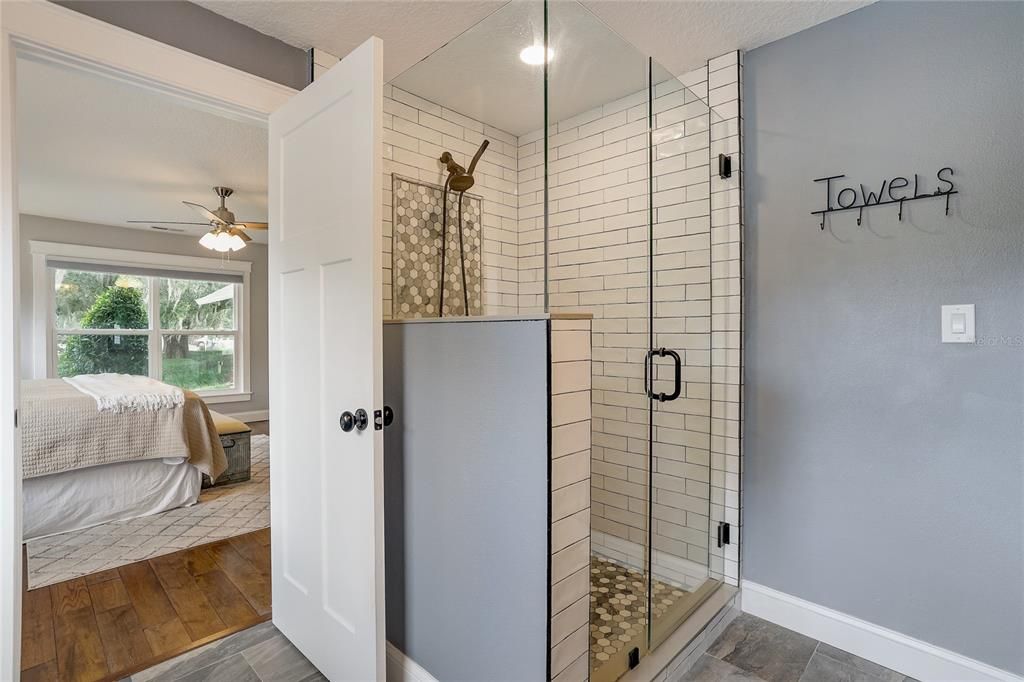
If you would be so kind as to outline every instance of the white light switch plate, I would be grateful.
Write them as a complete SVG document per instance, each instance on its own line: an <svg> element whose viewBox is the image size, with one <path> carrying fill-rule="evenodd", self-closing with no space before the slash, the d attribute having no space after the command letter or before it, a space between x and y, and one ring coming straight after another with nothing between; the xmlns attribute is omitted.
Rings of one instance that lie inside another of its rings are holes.
<svg viewBox="0 0 1024 682"><path fill-rule="evenodd" d="M975 304L962 304L960 305L941 305L941 339L943 343L975 343Z"/></svg>

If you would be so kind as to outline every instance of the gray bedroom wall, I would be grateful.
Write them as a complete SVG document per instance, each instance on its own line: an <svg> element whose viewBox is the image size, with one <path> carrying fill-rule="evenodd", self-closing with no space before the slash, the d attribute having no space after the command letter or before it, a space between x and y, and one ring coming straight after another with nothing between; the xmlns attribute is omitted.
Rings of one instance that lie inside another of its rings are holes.
<svg viewBox="0 0 1024 682"><path fill-rule="evenodd" d="M746 203L746 402L743 575L747 579L912 636L1018 674L1024 673L1024 208L1024 2L881 2L755 50L745 57ZM858 228L855 213L834 214L824 233L809 212L824 207L824 188L811 179L845 173L850 184L878 187L884 178L922 176L923 192L936 190L935 172L951 165L959 191L946 218L942 199L907 203L901 224L893 206L869 210ZM940 344L940 304L976 303L978 344Z"/></svg>
<svg viewBox="0 0 1024 682"><path fill-rule="evenodd" d="M35 240L209 258L211 252L200 246L194 236L167 234L151 231L69 221L24 214L20 217L21 258L20 263L22 377L32 377L33 325L33 277L30 241ZM250 313L250 365L252 398L248 401L218 403L210 406L217 411L228 414L268 410L268 340L267 247L260 244L249 244L244 250L232 255L232 260L247 260L252 262Z"/></svg>
<svg viewBox="0 0 1024 682"><path fill-rule="evenodd" d="M92 17L207 58L300 90L308 84L310 79L310 64L307 52L194 4L183 0L57 0L56 3Z"/></svg>
<svg viewBox="0 0 1024 682"><path fill-rule="evenodd" d="M384 325L384 401L396 411L395 422L385 430L387 639L439 680L539 680L546 677L548 565L548 383L547 320L525 321L454 321L390 323Z"/></svg>

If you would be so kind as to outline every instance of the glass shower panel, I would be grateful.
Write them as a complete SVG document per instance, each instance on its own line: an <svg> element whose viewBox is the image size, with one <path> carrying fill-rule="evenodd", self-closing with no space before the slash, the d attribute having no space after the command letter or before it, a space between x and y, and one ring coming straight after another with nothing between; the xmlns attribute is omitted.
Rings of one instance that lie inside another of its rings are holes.
<svg viewBox="0 0 1024 682"><path fill-rule="evenodd" d="M649 408L644 386L644 361L649 344L649 308L648 59L577 2L552 2L547 5L548 46L546 143L547 157L547 232L521 233L520 248L543 254L546 236L548 309L551 313L580 312L593 314L592 356L591 627L590 649L591 681L615 680L629 669L629 658L648 652L649 467ZM531 279L544 281L543 271Z"/></svg>
<svg viewBox="0 0 1024 682"><path fill-rule="evenodd" d="M520 56L525 47L543 45L544 7L540 0L510 2L389 82L385 90L384 138L386 163L385 192L385 314L394 318L516 314L520 307L518 234L543 218L540 204L534 201L543 184L542 156L521 155L522 138L543 130L543 65L526 63Z"/></svg>
<svg viewBox="0 0 1024 682"><path fill-rule="evenodd" d="M709 569L712 537L711 514L712 255L710 181L711 165L710 152L712 114L706 102L706 75L695 76L686 84L652 61L650 101L651 157L651 326L649 364L651 463L650 590L651 647L659 645L718 586Z"/></svg>

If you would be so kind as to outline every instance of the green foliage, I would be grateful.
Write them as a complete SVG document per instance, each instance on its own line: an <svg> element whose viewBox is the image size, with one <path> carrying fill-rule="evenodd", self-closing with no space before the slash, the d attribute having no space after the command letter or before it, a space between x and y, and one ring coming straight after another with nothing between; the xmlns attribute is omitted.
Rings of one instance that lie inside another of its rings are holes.
<svg viewBox="0 0 1024 682"><path fill-rule="evenodd" d="M139 277L125 274L58 270L55 289L56 325L58 336L61 329L149 329L147 295L158 295L163 365L163 381L188 389L218 389L232 387L234 367L232 349L217 350L207 347L217 335L194 335L194 331L234 330L235 319L233 286L218 282L184 279ZM128 335L110 336L87 334L59 336L58 371L61 376L89 373L114 372L144 375L148 373L148 337ZM205 297L216 299L223 296L223 300L209 300L202 304L198 302Z"/></svg>
<svg viewBox="0 0 1024 682"><path fill-rule="evenodd" d="M79 335L67 337L63 351L59 356L58 371L60 376L69 376L108 372L145 375L148 370L148 340L146 336L117 335ZM95 301L82 317L82 326L86 328L119 329L140 329L147 327L147 315L145 302L141 290L131 287L109 286Z"/></svg>
<svg viewBox="0 0 1024 682"><path fill-rule="evenodd" d="M141 289L143 298L145 298L147 280L136 277L108 273L58 270L55 303L57 328L78 328L103 326L85 322L85 316L96 301L105 291L119 283L130 285ZM140 328L146 328L146 321L144 317Z"/></svg>
<svg viewBox="0 0 1024 682"><path fill-rule="evenodd" d="M177 330L198 329L211 330L232 328L234 323L233 298L207 303L200 305L197 301L226 287L223 283L196 280L160 279L160 323L163 330ZM171 334L163 336L163 351L165 359L183 359L189 357L188 338L185 334ZM165 378L166 383L175 383Z"/></svg>
<svg viewBox="0 0 1024 682"><path fill-rule="evenodd" d="M217 350L206 350L204 351L190 351L187 358L164 358L163 363L163 382L192 390L213 390L229 388L233 385L233 355Z"/></svg>

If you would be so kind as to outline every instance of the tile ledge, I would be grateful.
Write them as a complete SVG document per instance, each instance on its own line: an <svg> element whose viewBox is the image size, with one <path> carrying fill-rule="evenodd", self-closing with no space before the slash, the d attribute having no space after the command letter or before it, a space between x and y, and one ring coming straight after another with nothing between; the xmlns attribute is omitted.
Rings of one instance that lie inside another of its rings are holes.
<svg viewBox="0 0 1024 682"><path fill-rule="evenodd" d="M454 323L495 322L515 322L561 320L591 320L593 316L589 313L539 313L535 314L496 316L475 316L471 317L459 316L440 318L384 319L383 324L409 324Z"/></svg>

